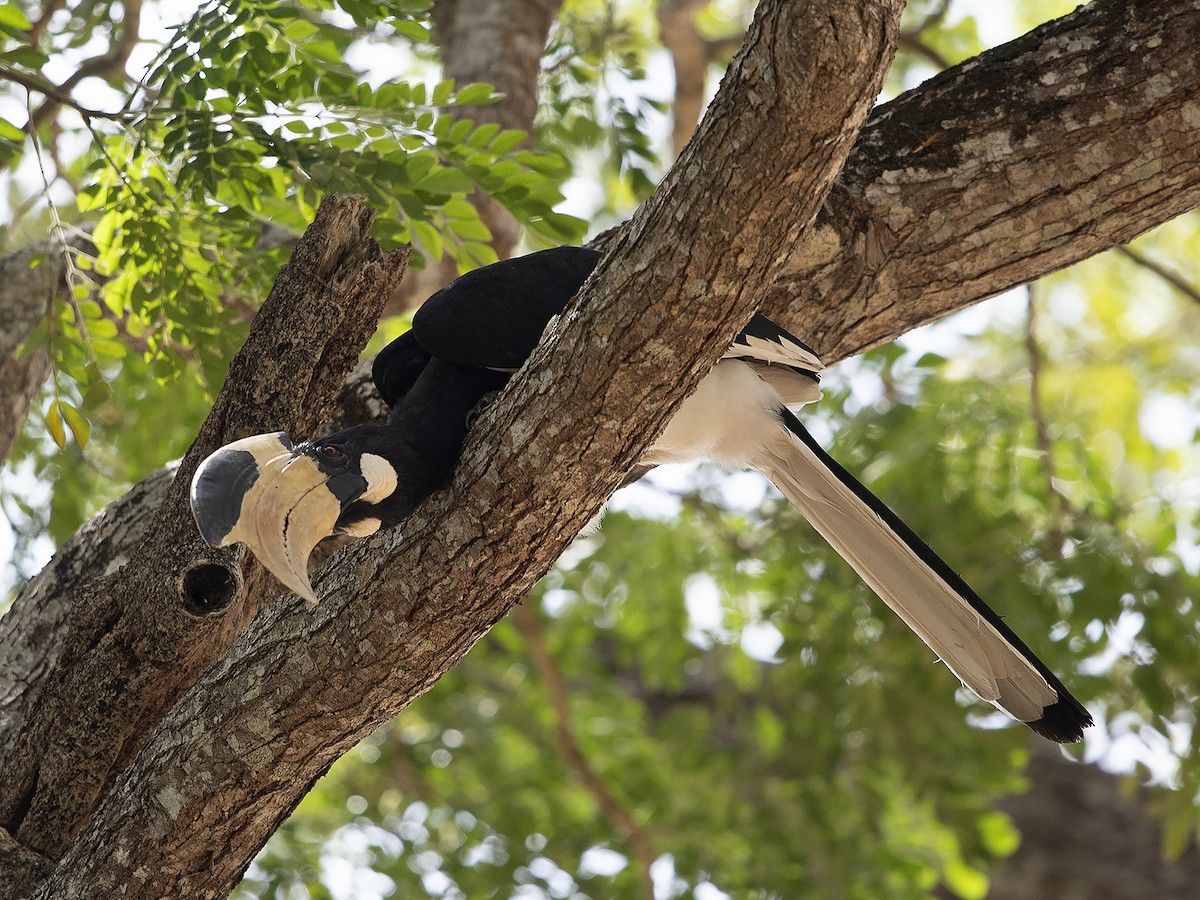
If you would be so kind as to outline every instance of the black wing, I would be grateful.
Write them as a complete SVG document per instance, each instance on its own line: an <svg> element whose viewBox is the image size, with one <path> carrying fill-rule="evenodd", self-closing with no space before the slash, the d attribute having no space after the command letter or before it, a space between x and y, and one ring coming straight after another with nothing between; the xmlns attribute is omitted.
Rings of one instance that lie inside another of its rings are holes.
<svg viewBox="0 0 1200 900"><path fill-rule="evenodd" d="M504 261L464 274L432 295L415 314L412 332L420 346L435 357L458 364L507 371L516 371L535 348L550 318L560 313L579 290L600 259L600 253L586 248L563 246Z"/></svg>
<svg viewBox="0 0 1200 900"><path fill-rule="evenodd" d="M380 394L389 407L394 407L413 385L431 359L430 354L419 345L411 329L389 343L376 357L372 366L372 378Z"/></svg>

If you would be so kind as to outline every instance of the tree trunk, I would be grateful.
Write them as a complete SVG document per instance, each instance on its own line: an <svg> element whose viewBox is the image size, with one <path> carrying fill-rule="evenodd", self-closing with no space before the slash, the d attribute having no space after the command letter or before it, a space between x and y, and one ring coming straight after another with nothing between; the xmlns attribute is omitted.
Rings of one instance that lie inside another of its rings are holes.
<svg viewBox="0 0 1200 900"><path fill-rule="evenodd" d="M7 460L35 397L50 371L49 358L43 350L23 356L17 352L56 303L67 300L69 288L64 258L66 254L87 253L94 249L86 236L75 236L65 241L50 239L0 258L0 398L0 464ZM42 264L34 266L36 260L43 260Z"/></svg>
<svg viewBox="0 0 1200 900"><path fill-rule="evenodd" d="M995 874L988 900L1024 900L1036 897L1052 897L1061 900L1188 900L1195 897L1200 879L1200 850L1193 843L1177 860L1163 859L1162 827L1152 819L1145 792L1125 790L1118 778L1095 767L1072 764L1051 748L1039 747L1030 762L1031 791L1000 804L1021 827L1022 844Z"/></svg>

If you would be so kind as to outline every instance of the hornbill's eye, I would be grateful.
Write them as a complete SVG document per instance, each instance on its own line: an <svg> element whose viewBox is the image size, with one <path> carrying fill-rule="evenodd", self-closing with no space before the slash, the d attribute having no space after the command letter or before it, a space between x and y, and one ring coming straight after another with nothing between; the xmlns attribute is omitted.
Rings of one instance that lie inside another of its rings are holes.
<svg viewBox="0 0 1200 900"><path fill-rule="evenodd" d="M321 458L325 461L332 464L340 464L345 461L346 455L342 449L336 446L331 445L319 446L316 451Z"/></svg>

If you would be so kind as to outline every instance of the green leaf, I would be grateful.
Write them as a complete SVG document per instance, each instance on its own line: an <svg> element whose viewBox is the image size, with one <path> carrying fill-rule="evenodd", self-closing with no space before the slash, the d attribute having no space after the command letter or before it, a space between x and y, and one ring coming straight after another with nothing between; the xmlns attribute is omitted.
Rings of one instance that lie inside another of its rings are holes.
<svg viewBox="0 0 1200 900"><path fill-rule="evenodd" d="M485 123L473 131L470 136L468 143L471 147L482 148L487 147L492 138L499 132L500 126L495 123Z"/></svg>
<svg viewBox="0 0 1200 900"><path fill-rule="evenodd" d="M944 356L933 352L926 352L913 364L915 368L937 368L949 362Z"/></svg>
<svg viewBox="0 0 1200 900"><path fill-rule="evenodd" d="M491 245L477 242L465 242L462 246L463 255L459 257L460 264L463 259L472 261L477 266L489 265L499 261L495 250Z"/></svg>
<svg viewBox="0 0 1200 900"><path fill-rule="evenodd" d="M307 20L297 18L292 21L284 28L283 32L288 40L297 43L303 42L313 35L319 33L320 29L317 25Z"/></svg>
<svg viewBox="0 0 1200 900"><path fill-rule="evenodd" d="M479 105L497 102L500 98L493 85L485 83L474 83L467 86L456 94L455 103L462 105Z"/></svg>
<svg viewBox="0 0 1200 900"><path fill-rule="evenodd" d="M32 24L18 5L11 3L0 4L0 28L15 36L21 37L21 32L27 32L32 28Z"/></svg>
<svg viewBox="0 0 1200 900"><path fill-rule="evenodd" d="M449 79L437 83L434 87L432 93L432 105L437 106L446 106L451 100L454 95L454 89L455 83L453 79Z"/></svg>
<svg viewBox="0 0 1200 900"><path fill-rule="evenodd" d="M66 432L61 410L61 401L55 400L50 405L45 416L46 425L51 438L60 450L66 447Z"/></svg>
<svg viewBox="0 0 1200 900"><path fill-rule="evenodd" d="M451 219L464 219L473 220L478 218L478 211L470 202L463 198L452 198L445 203L442 207L442 213Z"/></svg>
<svg viewBox="0 0 1200 900"><path fill-rule="evenodd" d="M997 811L981 814L978 821L978 828L984 845L992 855L1001 858L1006 857L1014 853L1020 844L1021 834L1007 814Z"/></svg>
<svg viewBox="0 0 1200 900"><path fill-rule="evenodd" d="M989 884L987 876L976 868L967 865L960 860L952 860L946 866L944 873L947 886L959 897L963 900L983 900L987 893Z"/></svg>
<svg viewBox="0 0 1200 900"><path fill-rule="evenodd" d="M20 143L24 141L25 135L23 131L4 119L0 118L0 138Z"/></svg>
<svg viewBox="0 0 1200 900"><path fill-rule="evenodd" d="M440 233L426 221L414 220L408 224L423 249L435 260L441 260L443 253L443 242Z"/></svg>
<svg viewBox="0 0 1200 900"><path fill-rule="evenodd" d="M515 129L509 129L501 132L493 141L490 148L493 153L500 154L505 154L517 146L529 136L527 132Z"/></svg>
<svg viewBox="0 0 1200 900"><path fill-rule="evenodd" d="M87 327L88 333L91 338L114 338L118 333L118 329L116 323L109 319L96 319L89 322Z"/></svg>
<svg viewBox="0 0 1200 900"><path fill-rule="evenodd" d="M32 70L38 70L49 61L49 57L41 51L31 46L20 46L0 54L0 62L25 67ZM0 30L13 34L11 30L0 24ZM24 34L17 34L16 37L24 37Z"/></svg>
<svg viewBox="0 0 1200 900"><path fill-rule="evenodd" d="M79 410L69 403L61 402L59 406L59 410L71 432L76 444L82 449L86 448L90 439L91 429L88 421Z"/></svg>
<svg viewBox="0 0 1200 900"><path fill-rule="evenodd" d="M539 173L552 175L563 173L568 168L565 160L558 154L543 153L528 151L522 151L515 155L516 161Z"/></svg>
<svg viewBox="0 0 1200 900"><path fill-rule="evenodd" d="M449 225L450 229L461 238L469 240L488 241L492 240L492 234L484 222L477 217L470 219L465 218L450 220Z"/></svg>
<svg viewBox="0 0 1200 900"><path fill-rule="evenodd" d="M462 173L454 169L444 168L435 168L419 180L416 184L417 189L433 193L455 193L468 191L471 187L470 180Z"/></svg>
<svg viewBox="0 0 1200 900"><path fill-rule="evenodd" d="M122 359L126 356L126 348L124 344L118 341L109 339L98 339L91 342L92 349L98 357L117 360Z"/></svg>
<svg viewBox="0 0 1200 900"><path fill-rule="evenodd" d="M395 20L390 23L398 34L411 40L418 42L428 42L431 36L428 27L418 22L407 20Z"/></svg>
<svg viewBox="0 0 1200 900"><path fill-rule="evenodd" d="M302 49L304 53L326 62L330 62L341 63L341 54L336 45L330 40L310 41L305 42Z"/></svg>

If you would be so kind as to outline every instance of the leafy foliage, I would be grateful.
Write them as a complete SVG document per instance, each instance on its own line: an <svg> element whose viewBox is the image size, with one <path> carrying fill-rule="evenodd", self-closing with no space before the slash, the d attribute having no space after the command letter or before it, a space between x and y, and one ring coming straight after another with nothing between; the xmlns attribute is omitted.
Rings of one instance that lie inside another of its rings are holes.
<svg viewBox="0 0 1200 900"><path fill-rule="evenodd" d="M76 186L77 212L52 205L50 221L62 236L76 217L91 221L94 252L74 258L70 274L72 301L57 305L25 344L49 349L55 369L40 419L58 449L73 435L83 452L89 435L98 441L86 459L99 468L105 455L137 452L138 466L123 467L118 477L135 479L180 451L179 441L134 446L128 439L128 396L113 404L117 379L151 406L169 407L160 426L166 435L194 430L196 403L179 403L180 394L211 400L245 335L247 321L286 257L287 237L302 232L325 191L364 193L379 212L374 234L387 247L413 242L418 250L416 266L449 253L462 271L495 260L490 233L469 197L477 191L492 196L543 242L578 241L583 222L555 211L568 167L560 153L526 149L526 133L464 119L457 110L493 103L498 97L487 84L457 86L452 82L388 82L372 88L364 73L344 62L347 51L365 30L407 42L428 40L427 2L206 2L174 30L137 87L121 96L117 112L74 107L89 145L69 177ZM69 512L54 533L60 539L113 492L90 493L64 487L55 491L55 506ZM46 53L29 44L25 53L5 57L13 78L40 86ZM59 464L52 449L32 435L16 450L15 463L31 458L40 471ZM31 152L47 164L41 144L53 138L41 130L9 158ZM21 39L32 26L19 10L10 6L8 34ZM0 125L0 138L24 139L15 124ZM78 27L96 25L86 16Z"/></svg>
<svg viewBox="0 0 1200 900"><path fill-rule="evenodd" d="M635 205L649 196L663 173L661 139L654 141L669 105L653 96L654 87L645 70L655 46L653 12L645 5L619 6L587 0L575 0L566 4L562 15L553 27L545 55L537 133L539 145L556 148L575 157L584 156L594 167L605 197L592 219L619 221Z"/></svg>

